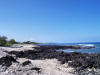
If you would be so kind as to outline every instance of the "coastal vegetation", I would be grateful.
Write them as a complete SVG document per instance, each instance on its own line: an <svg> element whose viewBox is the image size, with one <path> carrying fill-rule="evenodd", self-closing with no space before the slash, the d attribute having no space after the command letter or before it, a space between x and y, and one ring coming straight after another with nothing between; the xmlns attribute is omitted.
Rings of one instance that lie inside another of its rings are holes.
<svg viewBox="0 0 100 75"><path fill-rule="evenodd" d="M5 36L0 36L0 46L10 46L14 44L39 44L36 42L26 41L22 42L18 42L14 39L7 40L9 39Z"/></svg>
<svg viewBox="0 0 100 75"><path fill-rule="evenodd" d="M6 46L10 46L14 44L18 44L18 42L17 42L13 39L9 39L11 40L7 41Z"/></svg>
<svg viewBox="0 0 100 75"><path fill-rule="evenodd" d="M5 36L0 36L0 46L6 46L7 42L7 37Z"/></svg>
<svg viewBox="0 0 100 75"><path fill-rule="evenodd" d="M36 42L26 41L21 44L38 44Z"/></svg>
<svg viewBox="0 0 100 75"><path fill-rule="evenodd" d="M10 46L14 44L18 44L19 43L14 40L16 39L12 39L8 40L9 39L5 36L0 36L0 46Z"/></svg>

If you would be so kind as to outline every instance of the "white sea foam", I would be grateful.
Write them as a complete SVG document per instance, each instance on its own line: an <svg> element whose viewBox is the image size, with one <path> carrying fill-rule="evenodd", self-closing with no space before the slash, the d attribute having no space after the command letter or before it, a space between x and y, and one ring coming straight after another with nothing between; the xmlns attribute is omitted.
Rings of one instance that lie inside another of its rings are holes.
<svg viewBox="0 0 100 75"><path fill-rule="evenodd" d="M77 44L79 45L87 47L94 47L94 44Z"/></svg>

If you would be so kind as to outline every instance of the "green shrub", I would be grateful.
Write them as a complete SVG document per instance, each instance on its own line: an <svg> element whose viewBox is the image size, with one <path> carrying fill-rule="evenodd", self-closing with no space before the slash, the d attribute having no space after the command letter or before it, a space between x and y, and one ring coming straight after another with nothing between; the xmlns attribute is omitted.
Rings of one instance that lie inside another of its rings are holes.
<svg viewBox="0 0 100 75"><path fill-rule="evenodd" d="M26 41L27 42L23 42L23 44L38 44L36 42Z"/></svg>
<svg viewBox="0 0 100 75"><path fill-rule="evenodd" d="M0 46L5 46L7 42L7 37L5 36L0 36Z"/></svg>
<svg viewBox="0 0 100 75"><path fill-rule="evenodd" d="M17 43L14 39L10 39L6 44L6 46L10 46L14 44L18 44Z"/></svg>

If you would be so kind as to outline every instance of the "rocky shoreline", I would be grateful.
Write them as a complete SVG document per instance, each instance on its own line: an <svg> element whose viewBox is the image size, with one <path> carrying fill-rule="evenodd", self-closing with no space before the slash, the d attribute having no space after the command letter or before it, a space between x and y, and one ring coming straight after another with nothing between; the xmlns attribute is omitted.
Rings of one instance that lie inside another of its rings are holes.
<svg viewBox="0 0 100 75"><path fill-rule="evenodd" d="M95 46L82 45L44 45L40 44L42 45L37 45L40 47L34 47L38 49L38 48L43 49L57 49L55 50L64 49L88 49L95 48Z"/></svg>
<svg viewBox="0 0 100 75"><path fill-rule="evenodd" d="M0 75L10 75L8 74L13 75L90 75L88 74L95 75L100 75L100 54L91 54L83 53L85 54L74 52L70 53L58 52L55 50L60 49L63 47L61 45L60 48L58 48L56 45L56 49L53 45L53 47L35 46L31 45L27 46L26 44L26 46L19 48L10 48L0 47L0 52L2 55L0 57Z"/></svg>

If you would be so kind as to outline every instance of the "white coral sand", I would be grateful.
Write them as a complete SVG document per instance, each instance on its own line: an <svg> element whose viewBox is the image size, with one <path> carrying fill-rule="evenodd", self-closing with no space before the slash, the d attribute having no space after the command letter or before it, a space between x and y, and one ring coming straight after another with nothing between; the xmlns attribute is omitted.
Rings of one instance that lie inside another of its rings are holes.
<svg viewBox="0 0 100 75"><path fill-rule="evenodd" d="M13 62L11 66L6 69L4 68L6 67L1 67L1 64L0 67L0 75L74 75L73 72L74 74L74 69L70 67L69 67L67 63L65 64L61 64L59 63L61 62L56 59L52 59L38 60L34 60L23 58L19 58L16 60L20 63ZM33 47L37 47L34 45L25 45L18 48L14 48L16 47L13 48L7 47L0 47L0 58L6 56L7 55L5 51L18 51L29 50L33 50ZM23 66L22 67L22 63L26 61L28 60L32 62L27 65ZM39 72L31 68L36 68L34 67L40 68Z"/></svg>
<svg viewBox="0 0 100 75"><path fill-rule="evenodd" d="M21 62L19 64L17 63L13 63L6 71L1 73L0 75L75 75L73 74L74 70L73 68L69 67L67 63L65 64L60 64L60 61L56 60L58 59L53 59L39 60L31 60L23 58L19 58L17 61ZM31 61L31 64L24 66L20 65L24 62L28 60ZM38 71L32 70L30 69L35 67L40 68L40 73L36 72Z"/></svg>

